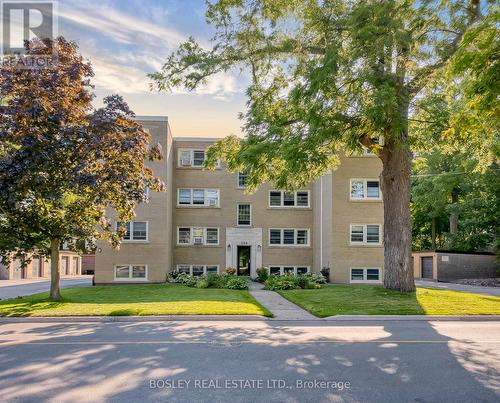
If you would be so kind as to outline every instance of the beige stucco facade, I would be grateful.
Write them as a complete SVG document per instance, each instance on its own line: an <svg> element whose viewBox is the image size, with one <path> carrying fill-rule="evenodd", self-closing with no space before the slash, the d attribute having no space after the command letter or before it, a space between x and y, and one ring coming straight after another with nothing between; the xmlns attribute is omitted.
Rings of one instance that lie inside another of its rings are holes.
<svg viewBox="0 0 500 403"><path fill-rule="evenodd" d="M381 169L378 158L371 156L344 158L338 169L292 194L274 194L273 205L278 199L281 206L271 206L270 192L277 190L270 184L264 184L253 194L248 194L240 185L239 174L228 172L223 166L211 171L200 168L199 159L215 139L193 138L172 138L166 118L139 118L163 149L166 158L151 165L152 169L167 185L166 193L150 192L149 203L140 205L136 208L136 218L142 230L147 222L147 239L124 241L119 250L112 250L108 245L100 244L95 259L95 283L140 282L164 282L168 272L179 268L193 272L195 266L202 266L205 273L216 270L222 273L226 267L234 267L255 277L257 268L264 267L283 270L298 269L319 272L323 266L331 268L330 280L336 282L351 282L350 268L376 268L380 270L379 280L382 280L383 251L382 246L382 234L383 208L381 199L360 201L350 200L351 179L377 179ZM380 224L380 242L353 246L350 241L350 225L357 224ZM238 215L238 208L250 212L250 223L245 221L242 214ZM200 201L204 204L194 204L195 197ZM138 236L144 238L144 234L138 231ZM269 238L273 229L273 241ZM244 271L248 267L249 273Z"/></svg>

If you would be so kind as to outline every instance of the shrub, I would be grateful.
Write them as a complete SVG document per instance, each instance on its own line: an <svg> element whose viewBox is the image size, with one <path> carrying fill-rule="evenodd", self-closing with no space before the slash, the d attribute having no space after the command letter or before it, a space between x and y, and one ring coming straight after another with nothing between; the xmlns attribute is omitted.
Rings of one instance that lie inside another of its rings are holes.
<svg viewBox="0 0 500 403"><path fill-rule="evenodd" d="M244 278L239 277L235 276L225 276L224 283L224 288L229 289L238 290L242 290L247 289L248 285L247 284L247 280Z"/></svg>
<svg viewBox="0 0 500 403"><path fill-rule="evenodd" d="M176 270L171 272L167 275L167 281L171 283L182 283L183 275L187 274Z"/></svg>
<svg viewBox="0 0 500 403"><path fill-rule="evenodd" d="M265 267L261 267L256 270L257 274L257 281L261 283L265 283L269 276L268 271Z"/></svg>
<svg viewBox="0 0 500 403"><path fill-rule="evenodd" d="M208 280L202 277L197 279L195 286L197 288L208 288Z"/></svg>
<svg viewBox="0 0 500 403"><path fill-rule="evenodd" d="M229 268L226 268L225 273L228 275L235 275L236 271L236 269L231 267L227 267Z"/></svg>
<svg viewBox="0 0 500 403"><path fill-rule="evenodd" d="M273 275L268 278L265 283L266 289L271 290L288 290L297 288L295 276L290 275L276 276Z"/></svg>
<svg viewBox="0 0 500 403"><path fill-rule="evenodd" d="M182 272L179 272L175 273L172 277L173 271L169 276L169 282L174 283L178 283L183 284L189 286L195 286L196 282L197 282L197 278L186 273Z"/></svg>
<svg viewBox="0 0 500 403"><path fill-rule="evenodd" d="M220 275L216 273L209 273L207 277L207 281L208 287L215 288L223 288L224 282L223 276Z"/></svg>

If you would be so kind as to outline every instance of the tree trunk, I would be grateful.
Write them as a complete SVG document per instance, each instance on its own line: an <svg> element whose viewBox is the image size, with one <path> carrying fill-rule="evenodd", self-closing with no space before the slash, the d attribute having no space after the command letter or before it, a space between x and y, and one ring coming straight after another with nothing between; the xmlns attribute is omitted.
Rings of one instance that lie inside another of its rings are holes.
<svg viewBox="0 0 500 403"><path fill-rule="evenodd" d="M51 239L51 275L50 298L52 300L61 300L62 298L60 292L60 255L60 239Z"/></svg>
<svg viewBox="0 0 500 403"><path fill-rule="evenodd" d="M436 249L436 217L432 217L431 226L431 249L435 251Z"/></svg>
<svg viewBox="0 0 500 403"><path fill-rule="evenodd" d="M402 292L410 292L415 290L415 285L413 271L411 264L411 247L412 243L411 230L410 197L411 152L407 143L405 134L404 139L396 144L392 141L385 144L380 156L383 166L381 177L381 183L384 207L384 288L398 290Z"/></svg>

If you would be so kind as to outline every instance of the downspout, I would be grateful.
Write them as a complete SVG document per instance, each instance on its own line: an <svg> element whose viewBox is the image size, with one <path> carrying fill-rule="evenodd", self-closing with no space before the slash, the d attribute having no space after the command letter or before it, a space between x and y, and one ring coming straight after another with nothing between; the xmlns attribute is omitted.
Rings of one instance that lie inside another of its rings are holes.
<svg viewBox="0 0 500 403"><path fill-rule="evenodd" d="M320 179L320 273L323 268L323 176L321 176Z"/></svg>

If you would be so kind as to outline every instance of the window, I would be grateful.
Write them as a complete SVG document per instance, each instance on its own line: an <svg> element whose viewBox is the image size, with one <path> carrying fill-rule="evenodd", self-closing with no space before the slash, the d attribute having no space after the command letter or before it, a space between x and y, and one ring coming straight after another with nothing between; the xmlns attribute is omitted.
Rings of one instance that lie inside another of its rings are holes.
<svg viewBox="0 0 500 403"><path fill-rule="evenodd" d="M270 206L281 206L281 194L283 194L279 191L271 191L270 194Z"/></svg>
<svg viewBox="0 0 500 403"><path fill-rule="evenodd" d="M191 228L179 228L178 231L178 243L181 244L190 244L191 242Z"/></svg>
<svg viewBox="0 0 500 403"><path fill-rule="evenodd" d="M297 244L303 245L307 245L308 241L308 231L306 230L297 230Z"/></svg>
<svg viewBox="0 0 500 403"><path fill-rule="evenodd" d="M206 159L205 150L185 149L180 149L178 152L178 167L186 167L203 168L204 163ZM216 167L220 166L220 162L216 162Z"/></svg>
<svg viewBox="0 0 500 403"><path fill-rule="evenodd" d="M114 272L115 280L133 280L131 281L146 280L147 278L147 265L115 265Z"/></svg>
<svg viewBox="0 0 500 403"><path fill-rule="evenodd" d="M277 229L271 229L270 232L270 244L273 245L277 245L281 244L281 230Z"/></svg>
<svg viewBox="0 0 500 403"><path fill-rule="evenodd" d="M381 196L380 188L380 184L378 180L352 179L351 180L351 191L350 196L351 200L365 200L369 199L380 200Z"/></svg>
<svg viewBox="0 0 500 403"><path fill-rule="evenodd" d="M251 224L251 205L249 204L238 204L237 207L237 225L244 226L250 226Z"/></svg>
<svg viewBox="0 0 500 403"><path fill-rule="evenodd" d="M370 224L366 225L360 224L352 224L350 228L350 244L372 244L379 245L381 242L380 230L381 226L378 224Z"/></svg>
<svg viewBox="0 0 500 403"><path fill-rule="evenodd" d="M309 229L269 229L269 245L301 246L309 246Z"/></svg>
<svg viewBox="0 0 500 403"><path fill-rule="evenodd" d="M204 266L194 265L192 267L192 275L195 276L202 276L204 273Z"/></svg>
<svg viewBox="0 0 500 403"><path fill-rule="evenodd" d="M187 205L191 204L191 189L179 189L179 201L178 199L179 204L183 205Z"/></svg>
<svg viewBox="0 0 500 403"><path fill-rule="evenodd" d="M205 152L203 151L194 150L193 153L193 166L198 167L202 167L204 163L205 159Z"/></svg>
<svg viewBox="0 0 500 403"><path fill-rule="evenodd" d="M366 229L367 235L366 242L369 243L378 243L380 242L379 225L367 225Z"/></svg>
<svg viewBox="0 0 500 403"><path fill-rule="evenodd" d="M309 203L310 195L309 191L297 191L293 192L273 190L269 192L269 206L271 207L300 208L309 207Z"/></svg>
<svg viewBox="0 0 500 403"><path fill-rule="evenodd" d="M122 240L127 241L148 241L148 222L144 221L134 221L132 222L126 222L125 224L117 222L117 229L124 225L125 225L126 229L126 233Z"/></svg>
<svg viewBox="0 0 500 403"><path fill-rule="evenodd" d="M200 189L182 188L178 188L178 205L181 206L191 205L194 206L203 206L218 207L219 203L219 189Z"/></svg>
<svg viewBox="0 0 500 403"><path fill-rule="evenodd" d="M381 268L351 268L351 276L350 283L361 282L372 282L379 283L381 282L380 273Z"/></svg>
<svg viewBox="0 0 500 403"><path fill-rule="evenodd" d="M238 188L242 189L246 188L247 182L247 176L248 176L246 172L238 172Z"/></svg>
<svg viewBox="0 0 500 403"><path fill-rule="evenodd" d="M269 274L272 275L280 275L281 273L281 267L277 266L273 266L269 267Z"/></svg>
<svg viewBox="0 0 500 403"><path fill-rule="evenodd" d="M310 270L310 268L306 266L269 266L268 271L270 276L271 275L282 275L291 274L295 275L308 273Z"/></svg>
<svg viewBox="0 0 500 403"><path fill-rule="evenodd" d="M207 228L206 231L207 236L206 237L206 243L209 244L217 245L219 243L218 236L218 228Z"/></svg>
<svg viewBox="0 0 500 403"><path fill-rule="evenodd" d="M178 264L177 267L177 271L195 276L202 276L207 275L211 273L218 273L219 271L219 266L217 265L196 265L182 264Z"/></svg>
<svg viewBox="0 0 500 403"><path fill-rule="evenodd" d="M219 245L219 228L189 227L178 227L178 231L177 244L182 245Z"/></svg>
<svg viewBox="0 0 500 403"><path fill-rule="evenodd" d="M295 194L292 192L284 192L283 195L283 206L295 206Z"/></svg>

